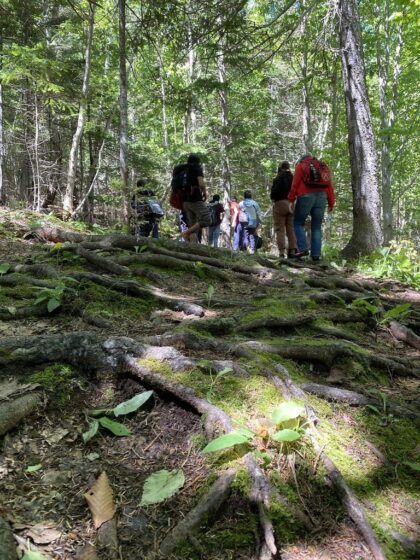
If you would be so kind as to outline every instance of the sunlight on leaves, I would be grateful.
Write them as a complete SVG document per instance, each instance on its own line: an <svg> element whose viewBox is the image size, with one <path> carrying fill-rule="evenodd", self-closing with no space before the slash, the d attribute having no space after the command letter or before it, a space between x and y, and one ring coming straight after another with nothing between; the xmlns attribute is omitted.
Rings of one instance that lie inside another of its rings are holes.
<svg viewBox="0 0 420 560"><path fill-rule="evenodd" d="M218 451L232 447L239 444L247 443L252 436L245 435L243 431L233 431L227 434L221 436L211 441L202 451L204 453L209 453Z"/></svg>
<svg viewBox="0 0 420 560"><path fill-rule="evenodd" d="M110 431L115 435L120 437L123 436L130 436L131 432L123 424L113 421L106 417L102 417L98 419L100 425Z"/></svg>
<svg viewBox="0 0 420 560"><path fill-rule="evenodd" d="M174 471L161 470L148 477L145 482L143 488L143 492L140 504L142 506L159 503L172 496L185 484L185 477L182 470L172 470Z"/></svg>
<svg viewBox="0 0 420 560"><path fill-rule="evenodd" d="M130 399L116 406L113 410L113 412L116 417L124 415L129 414L135 411L145 404L153 394L153 390L151 390L136 395Z"/></svg>

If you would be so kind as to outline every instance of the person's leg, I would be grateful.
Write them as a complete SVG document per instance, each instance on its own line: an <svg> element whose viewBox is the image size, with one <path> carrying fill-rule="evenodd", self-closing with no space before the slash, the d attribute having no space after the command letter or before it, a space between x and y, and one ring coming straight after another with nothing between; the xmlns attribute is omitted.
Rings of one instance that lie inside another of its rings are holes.
<svg viewBox="0 0 420 560"><path fill-rule="evenodd" d="M213 242L214 240L213 246L217 249L220 235L221 226L222 225L218 224L214 226L213 235Z"/></svg>
<svg viewBox="0 0 420 560"><path fill-rule="evenodd" d="M200 224L198 222L198 218L195 206L196 203L188 202L184 202L184 205L183 205L187 220L188 228L181 233L182 237L183 237L188 241L196 241L196 235L195 235L200 228Z"/></svg>
<svg viewBox="0 0 420 560"><path fill-rule="evenodd" d="M276 241L280 256L284 256L285 246L285 227L286 215L288 212L288 201L286 209L285 208L284 201L280 200L275 202L273 208L273 223L276 236Z"/></svg>
<svg viewBox="0 0 420 560"><path fill-rule="evenodd" d="M215 226L210 226L208 230L208 244L209 246L213 246L214 244Z"/></svg>
<svg viewBox="0 0 420 560"><path fill-rule="evenodd" d="M256 249L256 239L255 235L256 233L256 229L254 228L246 228L246 233L247 241L246 246L247 244L247 248L251 254L254 254Z"/></svg>
<svg viewBox="0 0 420 560"><path fill-rule="evenodd" d="M294 214L294 229L297 242L298 250L300 252L304 252L308 250L308 246L304 227L305 221L307 216L308 216L315 201L314 193L306 194L297 198Z"/></svg>
<svg viewBox="0 0 420 560"><path fill-rule="evenodd" d="M159 237L159 223L160 222L156 221L152 223L152 238L154 239L158 239Z"/></svg>
<svg viewBox="0 0 420 560"><path fill-rule="evenodd" d="M293 225L293 221L294 217L293 213L288 212L287 216L286 217L286 225L285 223L287 237L288 241L288 254L289 256L294 254L295 253L297 249L297 245L296 238Z"/></svg>
<svg viewBox="0 0 420 560"><path fill-rule="evenodd" d="M310 213L311 213L311 256L316 259L321 256L322 238L322 222L324 217L327 201L327 197L325 192L315 192L315 201Z"/></svg>
<svg viewBox="0 0 420 560"><path fill-rule="evenodd" d="M241 224L239 223L235 226L233 234L233 246L232 244L233 251L238 251L240 247L240 236Z"/></svg>
<svg viewBox="0 0 420 560"><path fill-rule="evenodd" d="M149 237L150 234L152 230L152 224L149 222L142 222L139 224L138 231L140 236L145 237Z"/></svg>

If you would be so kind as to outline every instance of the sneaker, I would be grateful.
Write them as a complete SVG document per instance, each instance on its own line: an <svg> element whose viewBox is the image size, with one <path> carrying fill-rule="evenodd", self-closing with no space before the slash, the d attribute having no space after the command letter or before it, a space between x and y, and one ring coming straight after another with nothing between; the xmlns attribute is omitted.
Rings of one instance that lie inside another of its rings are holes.
<svg viewBox="0 0 420 560"><path fill-rule="evenodd" d="M294 256L295 258L299 258L310 255L308 250L301 251L297 250Z"/></svg>
<svg viewBox="0 0 420 560"><path fill-rule="evenodd" d="M320 261L320 257L318 256L313 256L311 257L312 261L316 262Z"/></svg>
<svg viewBox="0 0 420 560"><path fill-rule="evenodd" d="M292 249L287 252L287 258L295 258L297 253L297 249Z"/></svg>

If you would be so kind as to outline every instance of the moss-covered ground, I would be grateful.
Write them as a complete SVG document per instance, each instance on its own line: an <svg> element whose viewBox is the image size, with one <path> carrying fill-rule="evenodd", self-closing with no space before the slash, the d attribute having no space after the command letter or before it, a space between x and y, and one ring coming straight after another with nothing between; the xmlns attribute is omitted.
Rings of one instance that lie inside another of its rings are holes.
<svg viewBox="0 0 420 560"><path fill-rule="evenodd" d="M84 280L74 283L64 280L73 272L88 271L119 279L94 267L70 250L20 238L23 228L35 230L44 221L69 229L68 223L24 212L0 214L0 263L46 264L57 269L57 278L47 279L57 286L61 278L71 290L64 290L60 306L48 315L0 322L0 337L60 334L86 330L105 336L122 335L140 341L153 335L189 333L203 344L192 349L179 344L177 349L195 363L186 369L174 371L168 360L138 359L142 366L186 387L230 416L235 428L246 427L254 431L286 399L270 377L286 368L294 384L313 382L383 395L376 409L333 403L307 394L307 401L319 419L316 437L361 502L389 560L405 560L416 557L393 538L391 528L414 541L417 535L415 512L420 490L418 475L420 441L416 422L389 414L387 398L415 409L418 378L397 379L388 371L367 367L367 359L375 352L391 358L410 358L414 367L418 364L418 353L392 339L386 328L371 323L331 321L326 315L348 311L342 301L320 305L310 298L317 291L303 283L308 274L329 277L329 268L299 269L298 283L287 267L274 262L273 274L279 274L278 286L258 285L232 273L230 282L206 278L201 268L189 271L139 264L131 266L158 273L163 283L162 290L174 296L194 298L204 307L204 318L190 317L151 298L140 298ZM61 545L65 559L73 558L77 547L93 539L93 530L81 495L93 474L105 469L115 483L123 559L155 546L208 489L220 470L234 465L238 470L231 497L215 518L202 527L199 539L202 552L189 542L182 544L172 558L249 559L254 554L258 524L257 509L248 501L252 484L243 462L244 453L252 451L276 492L286 499L282 504L273 497L268 512L283 552L307 560L324 550L332 559L342 541L342 558L372 558L333 490L326 482L325 471L303 430L297 444L285 447L258 434L247 444L213 454L201 453L207 443L200 419L164 394L158 394L149 408L124 419L134 435L123 439L102 432L85 446L80 436L88 427L88 409L111 406L144 389L121 375L118 380L99 370L87 380L82 363L75 369L64 363L26 365L15 376L44 389L48 406L8 436L3 449L1 468L9 469L10 483L0 489L3 502L14 500L18 526L52 519L65 536L40 548L53 557ZM160 469L184 468L187 483L178 495L156 506L140 507L141 489L147 475ZM234 352L239 344L251 341L276 348L329 352L336 347L349 350L354 356L336 356L328 366L315 359L291 358L255 345L244 356ZM2 285L0 276L0 310L33 305L40 290L29 284ZM242 329L256 320L271 318L289 319L305 314L315 316L311 323L279 330L266 328L251 333ZM253 257L212 250L207 255L232 263L263 268ZM42 478L54 471L71 473L65 484L46 488ZM356 337L357 344L320 332L316 327L333 327ZM211 366L214 360L234 360L241 373L229 369L221 376ZM285 502L302 511L314 523L312 532L297 520ZM61 428L67 434L47 446L44 434ZM42 470L27 475L28 458L42 465ZM210 343L225 342L232 351L209 350ZM153 288L153 281L132 274L131 279ZM130 253L126 250L100 253L107 258ZM75 496L66 510L62 500L71 490ZM85 318L106 318L106 327ZM31 511L24 495L30 492L34 503ZM81 224L73 224L72 230L88 233ZM9 357L2 351L0 338L0 358ZM204 321L213 321L207 330ZM419 312L414 302L412 312Z"/></svg>

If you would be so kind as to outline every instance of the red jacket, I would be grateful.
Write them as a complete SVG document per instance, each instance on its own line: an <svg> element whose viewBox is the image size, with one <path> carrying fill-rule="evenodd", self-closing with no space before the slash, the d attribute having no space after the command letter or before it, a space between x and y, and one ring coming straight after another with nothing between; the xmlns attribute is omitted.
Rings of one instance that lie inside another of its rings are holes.
<svg viewBox="0 0 420 560"><path fill-rule="evenodd" d="M296 167L290 192L289 191L288 200L293 203L296 199L296 198L305 194L309 194L315 192L322 191L326 191L327 195L328 204L328 208L331 209L334 207L335 201L334 191L332 183L327 187L320 188L308 187L303 180L304 166L302 161Z"/></svg>

